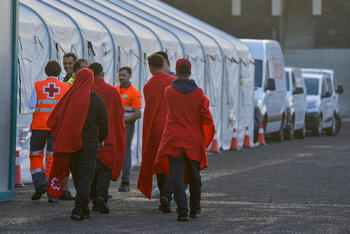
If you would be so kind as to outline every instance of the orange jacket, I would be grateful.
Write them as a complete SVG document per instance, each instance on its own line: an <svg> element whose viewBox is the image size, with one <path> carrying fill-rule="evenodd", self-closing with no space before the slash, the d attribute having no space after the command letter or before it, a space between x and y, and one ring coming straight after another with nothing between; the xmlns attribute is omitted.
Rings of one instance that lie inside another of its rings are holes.
<svg viewBox="0 0 350 234"><path fill-rule="evenodd" d="M51 130L46 123L52 111L56 105L59 101L69 89L69 85L65 83L61 82L54 78L50 77L41 81L35 82L34 87L35 85L35 90L37 94L37 102L30 129L41 130Z"/></svg>

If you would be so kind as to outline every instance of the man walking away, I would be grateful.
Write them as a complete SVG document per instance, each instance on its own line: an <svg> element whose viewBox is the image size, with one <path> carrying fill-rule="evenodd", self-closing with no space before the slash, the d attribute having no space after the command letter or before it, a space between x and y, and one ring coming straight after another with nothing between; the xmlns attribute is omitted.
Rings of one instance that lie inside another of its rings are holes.
<svg viewBox="0 0 350 234"><path fill-rule="evenodd" d="M52 196L60 196L62 187L61 182L68 174L70 168L75 186L77 191L75 201L75 207L72 211L71 218L75 220L81 220L90 217L90 211L88 207L90 190L95 171L98 149L103 148L103 142L106 138L108 134L108 120L106 108L102 99L92 90L94 82L94 73L89 69L82 69L77 74L74 82L72 86L53 111L50 116L47 123L52 130L55 142L54 155L54 161L49 181L48 193Z"/></svg>
<svg viewBox="0 0 350 234"><path fill-rule="evenodd" d="M159 54L154 54L148 57L149 68L151 73L153 76L146 84L143 91L145 99L145 106L143 124L142 147L142 160L138 182L138 189L147 197L151 200L152 192L152 188L154 169L154 162L158 149L160 141L166 122L168 111L167 103L164 94L165 88L169 86L175 79L175 77L163 72L163 59ZM165 213L170 213L171 209L170 202L172 198L171 193L171 184L168 175L162 173L157 175L157 180L160 193L160 204L159 209Z"/></svg>
<svg viewBox="0 0 350 234"><path fill-rule="evenodd" d="M91 188L91 194L94 204L93 209L98 210L102 213L109 213L109 209L107 205L109 184L110 186L110 180L116 181L118 178L122 169L125 152L125 125L123 120L124 110L119 92L115 88L104 81L104 76L103 67L100 63L94 62L89 67L94 73L94 83L93 90L103 99L107 109L109 132L107 137L104 142L104 147L98 152L98 156L96 164L95 176Z"/></svg>
<svg viewBox="0 0 350 234"><path fill-rule="evenodd" d="M130 80L132 76L132 68L125 66L119 69L119 77L120 85L116 87L120 94L123 105L125 109L124 120L126 128L126 146L125 157L122 172L121 185L119 189L120 192L126 192L130 191L130 174L132 162L131 156L132 150L131 150L133 138L135 130L135 121L141 117L141 113L140 109L142 108L142 97L135 87L131 84Z"/></svg>
<svg viewBox="0 0 350 234"><path fill-rule="evenodd" d="M79 59L75 61L73 65L73 72L74 72L71 78L66 82L69 86L70 87L72 86L76 75L80 70L84 68L88 68L89 64L89 61L85 59ZM68 189L68 187L69 175L62 181L62 185L64 189L64 191L62 195L59 199L62 200L74 200L74 197L73 197ZM68 56L68 58L74 58L73 53L72 56ZM72 59L68 59L69 67L70 65L70 60ZM66 59L67 61L67 58Z"/></svg>
<svg viewBox="0 0 350 234"><path fill-rule="evenodd" d="M63 66L66 73L66 75L63 79L63 82L67 82L74 76L74 72L73 68L74 64L77 60L77 56L73 53L69 52L70 53L65 53L63 57Z"/></svg>
<svg viewBox="0 0 350 234"><path fill-rule="evenodd" d="M163 59L163 70L164 72L174 76L176 76L176 74L170 70L170 62L168 56L169 55L165 52L163 51L159 51L154 54L156 54L160 55Z"/></svg>
<svg viewBox="0 0 350 234"><path fill-rule="evenodd" d="M184 173L188 177L190 188L190 218L198 218L201 210L200 202L201 184L200 170L206 168L208 164L206 150L214 135L214 123L209 108L209 100L205 97L202 89L197 87L194 80L190 79L191 71L191 63L186 59L179 59L176 64L176 73L178 78L165 91L165 96L167 101L169 113L155 162L156 172L161 173L170 172L166 169L170 169L171 180L175 199L177 205L178 221L188 221L188 215L187 198L184 185L185 179Z"/></svg>
<svg viewBox="0 0 350 234"><path fill-rule="evenodd" d="M30 109L35 109L33 116L32 122L30 127L32 132L30 142L30 168L35 189L35 192L32 197L32 200L38 200L46 192L47 180L50 174L53 157L54 142L52 137L52 133L46 123L52 110L54 109L56 105L68 90L68 85L62 82L58 81L58 77L61 71L61 67L57 61L51 59L45 67L46 79L41 81L35 82L29 105ZM46 145L46 171L44 164L44 153L45 143ZM49 198L49 202L56 202L56 200Z"/></svg>

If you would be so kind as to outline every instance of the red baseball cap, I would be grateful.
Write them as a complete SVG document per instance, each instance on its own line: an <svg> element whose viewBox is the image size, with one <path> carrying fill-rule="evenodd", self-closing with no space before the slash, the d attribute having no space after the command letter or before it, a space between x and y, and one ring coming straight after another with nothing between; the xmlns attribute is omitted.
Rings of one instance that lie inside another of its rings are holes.
<svg viewBox="0 0 350 234"><path fill-rule="evenodd" d="M189 60L187 59L178 59L176 63L176 70L177 70L184 66L190 71L191 71L191 64Z"/></svg>

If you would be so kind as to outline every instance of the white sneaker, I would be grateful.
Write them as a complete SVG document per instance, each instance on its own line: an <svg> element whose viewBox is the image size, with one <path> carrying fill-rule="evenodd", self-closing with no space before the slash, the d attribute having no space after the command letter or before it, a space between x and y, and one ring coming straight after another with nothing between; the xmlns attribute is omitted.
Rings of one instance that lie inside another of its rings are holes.
<svg viewBox="0 0 350 234"><path fill-rule="evenodd" d="M160 192L158 187L155 187L152 192L152 198L160 197Z"/></svg>
<svg viewBox="0 0 350 234"><path fill-rule="evenodd" d="M189 192L189 187L187 186L186 185L185 192L188 197L190 193Z"/></svg>

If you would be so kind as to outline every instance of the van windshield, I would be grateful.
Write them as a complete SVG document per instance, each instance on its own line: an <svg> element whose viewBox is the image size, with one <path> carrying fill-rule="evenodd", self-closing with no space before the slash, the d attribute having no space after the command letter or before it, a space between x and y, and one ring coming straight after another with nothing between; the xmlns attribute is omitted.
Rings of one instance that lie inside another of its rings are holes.
<svg viewBox="0 0 350 234"><path fill-rule="evenodd" d="M318 95L319 93L319 81L318 79L310 78L305 78L305 83L307 94L308 95Z"/></svg>
<svg viewBox="0 0 350 234"><path fill-rule="evenodd" d="M262 87L262 60L255 60L255 87Z"/></svg>

